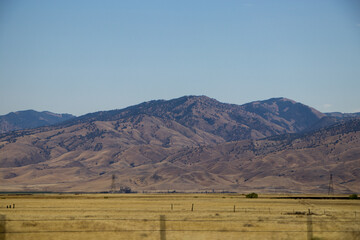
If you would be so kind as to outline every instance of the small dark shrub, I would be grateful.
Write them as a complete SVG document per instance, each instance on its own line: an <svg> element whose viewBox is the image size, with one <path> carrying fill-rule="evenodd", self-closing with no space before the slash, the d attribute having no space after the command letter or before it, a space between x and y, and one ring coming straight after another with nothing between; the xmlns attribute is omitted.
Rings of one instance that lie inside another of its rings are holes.
<svg viewBox="0 0 360 240"><path fill-rule="evenodd" d="M358 199L358 195L356 194L351 194L350 196L349 194L349 199Z"/></svg>
<svg viewBox="0 0 360 240"><path fill-rule="evenodd" d="M250 194L246 194L246 198L258 198L258 194L256 193L248 193Z"/></svg>
<svg viewBox="0 0 360 240"><path fill-rule="evenodd" d="M255 226L250 223L243 224L244 227L252 227Z"/></svg>

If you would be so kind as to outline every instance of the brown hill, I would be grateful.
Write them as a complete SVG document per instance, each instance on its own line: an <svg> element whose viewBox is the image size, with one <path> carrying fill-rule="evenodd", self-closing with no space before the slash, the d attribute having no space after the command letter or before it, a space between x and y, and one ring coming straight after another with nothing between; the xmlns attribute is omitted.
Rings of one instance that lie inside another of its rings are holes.
<svg viewBox="0 0 360 240"><path fill-rule="evenodd" d="M239 191L254 189L265 191L318 191L325 191L329 170L334 172L334 180L338 191L345 192L358 190L359 176L355 166L359 166L358 151L358 130L345 131L335 134L329 134L335 130L325 129L319 136L315 133L289 138L280 137L271 139L255 140L265 136L271 136L282 133L291 133L303 130L319 121L323 115L315 110L287 99L280 98L241 106L222 103L204 96L198 97L191 96L167 101L152 101L124 109L88 114L61 125L13 132L0 136L0 190L105 191L109 190L113 173L117 176L117 189L121 185L131 187L136 190L166 190L170 189L195 191L213 189ZM351 165L355 170L350 173L344 173Z"/></svg>
<svg viewBox="0 0 360 240"><path fill-rule="evenodd" d="M59 123L70 119L76 117L69 114L59 114L46 111L42 112L38 112L33 110L26 110L22 111L12 112L8 114L0 116L0 133L4 133L16 130L34 128L43 126L47 126Z"/></svg>

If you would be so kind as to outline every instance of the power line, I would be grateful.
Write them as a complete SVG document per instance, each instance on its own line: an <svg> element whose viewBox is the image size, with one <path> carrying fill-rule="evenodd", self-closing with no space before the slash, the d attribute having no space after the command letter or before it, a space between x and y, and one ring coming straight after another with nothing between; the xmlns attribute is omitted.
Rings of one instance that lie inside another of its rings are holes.
<svg viewBox="0 0 360 240"><path fill-rule="evenodd" d="M328 195L334 195L334 187L333 180L333 176L334 175L330 174L329 184L328 189Z"/></svg>
<svg viewBox="0 0 360 240"><path fill-rule="evenodd" d="M37 222L44 221L160 221L157 219L131 219L123 218L107 219L109 218L99 219L82 218L78 219L10 219L0 220L1 223L1 221L10 222L19 222L24 221L22 222L31 221L39 221ZM259 222L259 219L243 219L239 220L239 219L226 220L206 219L208 220L202 219L193 219L181 220L171 219L167 219L163 221L172 222L226 222ZM272 222L283 221L285 220L290 223L296 223L307 222L307 220L293 220L285 219L281 218L283 219L261 219L260 222ZM360 221L348 220L342 220L344 221L339 220L333 221L335 220L322 220L316 221L317 220L311 222L319 222L323 223L328 222L334 223L351 222L360 222Z"/></svg>
<svg viewBox="0 0 360 240"><path fill-rule="evenodd" d="M111 193L115 193L116 189L116 175L114 174L113 173L112 178L111 186L110 189L111 187L110 191Z"/></svg>

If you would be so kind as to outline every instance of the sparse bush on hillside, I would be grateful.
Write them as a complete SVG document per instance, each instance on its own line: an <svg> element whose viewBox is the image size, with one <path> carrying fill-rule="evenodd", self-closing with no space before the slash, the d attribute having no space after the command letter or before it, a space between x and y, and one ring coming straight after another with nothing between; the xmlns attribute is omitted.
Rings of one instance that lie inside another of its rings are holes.
<svg viewBox="0 0 360 240"><path fill-rule="evenodd" d="M256 193L248 193L250 194L246 194L246 198L258 198L258 194Z"/></svg>
<svg viewBox="0 0 360 240"><path fill-rule="evenodd" d="M350 196L349 194L349 199L358 199L358 195L356 194L351 194Z"/></svg>

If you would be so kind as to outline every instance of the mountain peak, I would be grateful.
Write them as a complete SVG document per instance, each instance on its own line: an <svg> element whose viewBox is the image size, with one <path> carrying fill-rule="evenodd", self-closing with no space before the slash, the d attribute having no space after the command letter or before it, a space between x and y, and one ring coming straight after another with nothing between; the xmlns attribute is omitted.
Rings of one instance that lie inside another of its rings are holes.
<svg viewBox="0 0 360 240"><path fill-rule="evenodd" d="M189 103L196 103L194 102L201 103L220 103L217 100L204 95L189 95L185 96L169 100L167 101L170 102L175 102L180 104Z"/></svg>
<svg viewBox="0 0 360 240"><path fill-rule="evenodd" d="M278 122L279 125L284 126L293 125L290 129L291 131L296 132L304 130L312 126L323 117L326 115L320 112L315 109L293 100L281 97L282 98L272 98L267 100L251 102L252 103L244 104L243 106L245 110L256 114L267 120Z"/></svg>
<svg viewBox="0 0 360 240"><path fill-rule="evenodd" d="M299 103L291 99L283 97L274 97L276 98L272 98L263 100L254 101L247 104L255 104L266 103L270 104L268 103L281 102L288 102L294 104Z"/></svg>

